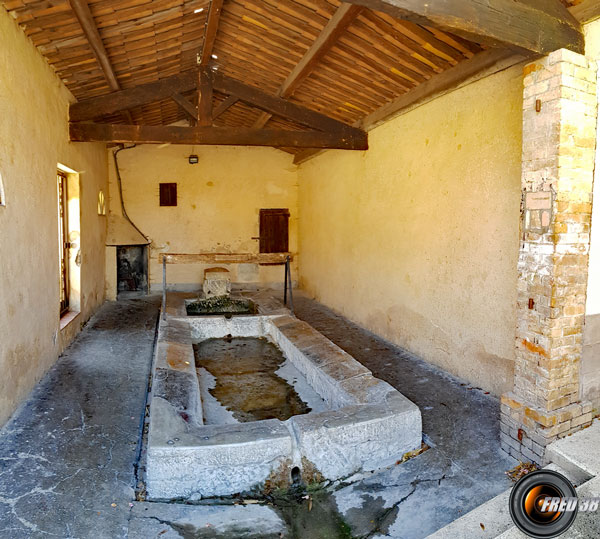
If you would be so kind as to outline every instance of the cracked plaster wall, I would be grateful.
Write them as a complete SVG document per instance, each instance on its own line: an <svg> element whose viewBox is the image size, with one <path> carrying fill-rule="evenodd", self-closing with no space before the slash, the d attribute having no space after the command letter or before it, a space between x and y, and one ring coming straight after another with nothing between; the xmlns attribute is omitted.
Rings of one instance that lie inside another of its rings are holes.
<svg viewBox="0 0 600 539"><path fill-rule="evenodd" d="M0 426L6 421L18 404L29 392L104 299L104 264L105 218L97 215L98 192L102 188L106 193L107 161L103 144L68 143L68 105L74 98L8 14L0 7L0 166L7 206L0 206L0 416ZM81 217L81 314L64 330L59 330L59 274L56 170L58 162L80 173Z"/></svg>

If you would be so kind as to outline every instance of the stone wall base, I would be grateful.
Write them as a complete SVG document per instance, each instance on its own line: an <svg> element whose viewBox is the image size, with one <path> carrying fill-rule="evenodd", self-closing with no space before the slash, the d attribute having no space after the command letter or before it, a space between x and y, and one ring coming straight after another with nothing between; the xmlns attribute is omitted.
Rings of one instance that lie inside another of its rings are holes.
<svg viewBox="0 0 600 539"><path fill-rule="evenodd" d="M534 462L542 466L548 465L545 455L545 449L550 443L591 425L593 417L592 406L591 402L579 402L551 411L547 411L530 407L512 393L507 393L501 397L501 445L502 449L518 460Z"/></svg>

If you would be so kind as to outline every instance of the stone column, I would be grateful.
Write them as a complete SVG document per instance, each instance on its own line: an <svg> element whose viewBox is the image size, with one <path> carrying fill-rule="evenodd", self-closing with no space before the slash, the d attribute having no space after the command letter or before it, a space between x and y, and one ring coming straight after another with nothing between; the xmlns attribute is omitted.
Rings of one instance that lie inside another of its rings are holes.
<svg viewBox="0 0 600 539"><path fill-rule="evenodd" d="M596 94L596 64L585 57L567 50L560 50L527 66L524 75L523 125L522 212L521 242L518 269L518 298L514 389L501 397L501 447L518 459L545 464L544 453L548 444L590 424L592 419L591 404L581 401L579 377L586 296L596 138L597 99Z"/></svg>

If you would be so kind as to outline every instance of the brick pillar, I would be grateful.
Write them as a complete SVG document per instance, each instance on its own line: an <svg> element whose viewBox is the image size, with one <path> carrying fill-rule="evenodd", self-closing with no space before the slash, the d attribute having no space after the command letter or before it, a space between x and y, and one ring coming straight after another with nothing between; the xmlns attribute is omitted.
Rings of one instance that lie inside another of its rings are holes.
<svg viewBox="0 0 600 539"><path fill-rule="evenodd" d="M586 296L593 179L595 158L597 104L595 63L578 54L565 50L560 50L527 66L524 73L522 190L523 194L521 241L518 269L518 298L514 390L501 397L501 447L518 459L544 464L545 447L550 443L590 424L592 418L591 405L581 401L579 375Z"/></svg>

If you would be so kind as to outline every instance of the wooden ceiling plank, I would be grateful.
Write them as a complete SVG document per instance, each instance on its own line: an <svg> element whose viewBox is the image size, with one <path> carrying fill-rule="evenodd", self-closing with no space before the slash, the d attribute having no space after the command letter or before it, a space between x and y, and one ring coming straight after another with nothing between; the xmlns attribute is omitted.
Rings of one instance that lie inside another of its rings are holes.
<svg viewBox="0 0 600 539"><path fill-rule="evenodd" d="M477 0L431 0L427 3L420 0L348 0L348 2L386 13L396 18L409 20L418 24L427 24L448 30L458 35L477 42L486 43L490 45L517 48L540 54L546 54L561 48L567 48L579 53L584 53L584 41L581 25L559 0L521 0L517 3L513 0L488 0L484 2Z"/></svg>
<svg viewBox="0 0 600 539"><path fill-rule="evenodd" d="M168 143L177 144L261 146L309 148L313 147L358 150L368 149L367 134L363 132L357 134L337 133L313 131L297 131L241 128L193 127L104 124L87 123L70 123L70 141L89 142L139 143L160 144Z"/></svg>

